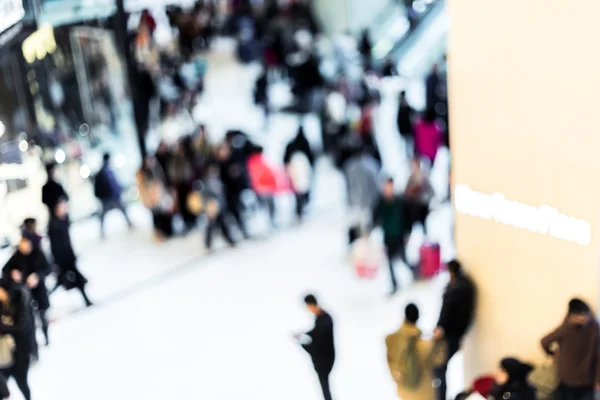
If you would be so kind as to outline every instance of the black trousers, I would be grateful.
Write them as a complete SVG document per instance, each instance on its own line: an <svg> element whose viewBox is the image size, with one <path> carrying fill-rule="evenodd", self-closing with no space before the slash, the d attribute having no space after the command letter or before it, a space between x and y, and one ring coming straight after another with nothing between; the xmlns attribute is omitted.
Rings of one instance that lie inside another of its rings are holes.
<svg viewBox="0 0 600 400"><path fill-rule="evenodd" d="M329 376L331 371L330 370L320 371L316 370L318 377L322 389L324 400L332 400L329 383Z"/></svg>
<svg viewBox="0 0 600 400"><path fill-rule="evenodd" d="M221 232L226 241L231 245L235 244L230 231L230 230L222 212L217 217L213 219L209 219L206 229L205 236L205 245L208 250L212 247L212 240L215 229L220 229Z"/></svg>
<svg viewBox="0 0 600 400"><path fill-rule="evenodd" d="M457 353L460 348L460 338L446 337L446 342L448 351L446 360L443 364L434 369L434 375L436 379L438 379L440 384L437 390L437 400L446 400L447 392L447 382L446 378L448 365L453 356Z"/></svg>
<svg viewBox="0 0 600 400"><path fill-rule="evenodd" d="M562 384L561 384L554 395L553 400L594 400L595 396L595 389L593 386L589 387L574 387Z"/></svg>
<svg viewBox="0 0 600 400"><path fill-rule="evenodd" d="M304 210L309 201L309 193L298 193L295 195L296 199L296 215L299 219L303 216L304 212Z"/></svg>
<svg viewBox="0 0 600 400"><path fill-rule="evenodd" d="M248 236L245 224L242 216L242 212L243 206L241 200L241 193L237 192L232 192L227 194L227 202L228 212L234 219L240 230L242 234L246 237Z"/></svg>
<svg viewBox="0 0 600 400"><path fill-rule="evenodd" d="M30 389L28 383L29 357L25 359L17 359L15 365L12 367L2 370L2 373L7 380L12 376L14 378L17 385L22 393L25 400L31 400L31 394Z"/></svg>
<svg viewBox="0 0 600 400"><path fill-rule="evenodd" d="M46 342L47 345L49 341L48 329L49 331L49 324L47 316L47 310L43 310L38 308L34 308L34 312L37 313L38 318L40 322L41 326Z"/></svg>
<svg viewBox="0 0 600 400"><path fill-rule="evenodd" d="M409 265L406 256L404 240L403 236L397 237L385 237L384 242L389 269L391 285L394 292L398 289L398 285L393 263L398 255L406 265Z"/></svg>

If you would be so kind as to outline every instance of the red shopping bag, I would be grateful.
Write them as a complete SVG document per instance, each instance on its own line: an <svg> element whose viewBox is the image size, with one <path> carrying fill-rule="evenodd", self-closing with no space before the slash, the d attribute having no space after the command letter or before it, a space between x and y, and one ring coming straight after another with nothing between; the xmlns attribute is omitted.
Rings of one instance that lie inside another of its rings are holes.
<svg viewBox="0 0 600 400"><path fill-rule="evenodd" d="M259 195L272 195L285 192L289 192L291 189L288 177L284 170L275 166L270 165L261 154L257 154L250 157L247 164L251 187Z"/></svg>
<svg viewBox="0 0 600 400"><path fill-rule="evenodd" d="M372 279L376 277L383 257L383 252L380 245L379 246L367 237L363 237L355 241L353 245L353 250L352 255L355 272L359 278L366 279Z"/></svg>

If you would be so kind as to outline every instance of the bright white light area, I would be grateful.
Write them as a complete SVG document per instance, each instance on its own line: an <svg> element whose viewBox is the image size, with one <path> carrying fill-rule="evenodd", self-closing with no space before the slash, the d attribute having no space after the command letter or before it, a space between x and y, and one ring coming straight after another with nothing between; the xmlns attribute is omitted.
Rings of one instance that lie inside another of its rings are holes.
<svg viewBox="0 0 600 400"><path fill-rule="evenodd" d="M82 165L80 168L80 177L81 175L82 179L86 179L90 177L91 173L90 167L86 165Z"/></svg>
<svg viewBox="0 0 600 400"><path fill-rule="evenodd" d="M6 128L3 122L0 121L0 137L1 137L5 134Z"/></svg>
<svg viewBox="0 0 600 400"><path fill-rule="evenodd" d="M66 159L66 155L64 151L62 149L58 149L55 154L55 159L58 164L62 164Z"/></svg>
<svg viewBox="0 0 600 400"><path fill-rule="evenodd" d="M502 193L485 194L472 189L467 185L456 185L454 203L456 209L459 213L511 226L515 228L532 232L583 245L587 245L591 242L592 230L591 225L588 221L569 216L548 205L533 206L507 199Z"/></svg>
<svg viewBox="0 0 600 400"><path fill-rule="evenodd" d="M25 140L21 140L19 143L19 149L23 152L27 151L29 146L27 141Z"/></svg>
<svg viewBox="0 0 600 400"><path fill-rule="evenodd" d="M140 192L138 188L136 187L131 187L128 192L128 194L131 200L138 200L140 197Z"/></svg>
<svg viewBox="0 0 600 400"><path fill-rule="evenodd" d="M126 159L124 155L120 153L116 155L114 159L114 164L116 168L120 168L124 167L126 163Z"/></svg>

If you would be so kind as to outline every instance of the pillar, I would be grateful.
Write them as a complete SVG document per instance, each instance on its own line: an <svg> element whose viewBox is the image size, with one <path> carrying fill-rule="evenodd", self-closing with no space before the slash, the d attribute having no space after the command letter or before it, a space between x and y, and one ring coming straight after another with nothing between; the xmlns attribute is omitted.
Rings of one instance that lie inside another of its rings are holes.
<svg viewBox="0 0 600 400"><path fill-rule="evenodd" d="M509 355L536 362L543 358L539 343L541 337L563 321L569 298L577 295L597 307L600 277L599 256L600 180L600 126L598 114L600 55L598 51L600 0L495 0L448 0L450 25L448 64L451 144L453 164L452 179L456 221L456 242L458 255L478 286L478 304L475 326L465 342L465 377L468 382L478 374L494 371L502 357Z"/></svg>

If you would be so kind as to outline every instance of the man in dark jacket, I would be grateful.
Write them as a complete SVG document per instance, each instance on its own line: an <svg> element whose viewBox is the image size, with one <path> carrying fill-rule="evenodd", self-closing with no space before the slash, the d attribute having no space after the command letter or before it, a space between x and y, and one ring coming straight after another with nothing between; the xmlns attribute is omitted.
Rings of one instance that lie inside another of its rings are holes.
<svg viewBox="0 0 600 400"><path fill-rule="evenodd" d="M397 126L398 130L402 137L410 143L407 143L407 147L414 146L413 118L415 113L414 109L410 106L407 100L405 91L401 91L399 102L399 107L397 117Z"/></svg>
<svg viewBox="0 0 600 400"><path fill-rule="evenodd" d="M392 288L391 295L395 294L398 289L398 285L394 269L393 261L398 254L408 267L409 264L406 258L405 245L405 238L407 231L407 213L404 201L400 197L396 196L394 188L394 181L390 178L385 184L382 197L375 208L372 220L374 226L381 225L384 235L384 243L389 263L388 262Z"/></svg>
<svg viewBox="0 0 600 400"><path fill-rule="evenodd" d="M320 382L325 400L332 400L329 384L329 377L335 361L335 352L333 326L333 321L331 316L320 307L314 295L307 295L304 300L309 311L316 316L315 325L313 329L305 334L310 339L309 342L302 345L311 357ZM298 335L299 340L303 335Z"/></svg>
<svg viewBox="0 0 600 400"><path fill-rule="evenodd" d="M18 268L10 269L4 268L0 283L0 287L8 294L10 301L10 315L13 321L13 325L5 325L0 319L0 334L10 334L13 338L15 342L14 362L13 366L3 372L4 378L14 377L16 383L22 393L25 400L31 400L31 394L28 382L28 375L31 359L37 351L37 345L35 341L35 325L31 303L31 296L29 291L22 283L23 276Z"/></svg>
<svg viewBox="0 0 600 400"><path fill-rule="evenodd" d="M114 209L118 209L124 216L126 221L130 228L133 227L121 198L122 188L118 182L115 175L110 166L110 154L106 153L103 157L103 165L96 176L94 183L94 189L96 197L100 200L101 204L100 218L101 234L103 239L105 236L105 217L108 211Z"/></svg>
<svg viewBox="0 0 600 400"><path fill-rule="evenodd" d="M45 256L40 248L35 248L28 239L24 237L21 240L15 252L3 269L3 273L7 275L10 271L17 270L20 272L21 278L31 293L31 299L34 304L34 308L37 312L40 320L47 345L49 344L47 311L50 307L48 291L45 283L45 279L50 272L50 267ZM37 358L37 344L34 353L34 357ZM16 282L21 284L21 281Z"/></svg>
<svg viewBox="0 0 600 400"><path fill-rule="evenodd" d="M567 317L564 322L555 330L542 339L541 343L544 350L550 355L558 355L558 373L560 385L558 389L557 398L568 400L593 400L595 389L600 389L600 327L593 315L590 307L583 301L579 299L574 299L569 302ZM556 350L554 345L558 345Z"/></svg>
<svg viewBox="0 0 600 400"><path fill-rule="evenodd" d="M450 274L450 282L446 289L443 298L443 304L435 335L437 339L445 339L447 344L448 352L446 362L435 370L436 378L440 380L440 385L438 388L438 399L446 399L446 374L449 361L459 350L462 339L470 326L473 318L475 306L475 286L468 276L462 270L462 265L456 260L449 262L448 267Z"/></svg>
<svg viewBox="0 0 600 400"><path fill-rule="evenodd" d="M46 165L47 178L47 182L42 188L42 203L48 207L50 218L52 218L54 208L58 203L60 199L64 199L68 200L68 197L63 187L55 180L56 164L52 163Z"/></svg>

